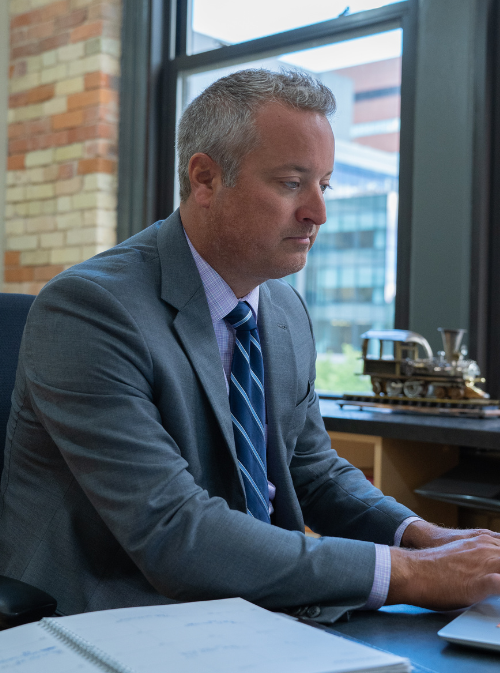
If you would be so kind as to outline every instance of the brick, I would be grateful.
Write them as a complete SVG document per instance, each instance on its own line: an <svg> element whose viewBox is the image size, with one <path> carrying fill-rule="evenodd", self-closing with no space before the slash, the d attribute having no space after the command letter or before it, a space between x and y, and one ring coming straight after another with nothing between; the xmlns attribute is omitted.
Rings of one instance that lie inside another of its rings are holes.
<svg viewBox="0 0 500 673"><path fill-rule="evenodd" d="M90 8L89 6L88 17L89 21L100 19L106 19L115 23L120 23L121 14L119 5L113 5L107 2L103 2L98 4L93 4Z"/></svg>
<svg viewBox="0 0 500 673"><path fill-rule="evenodd" d="M78 174L99 173L114 173L116 169L116 162L105 158L98 157L98 158L80 160L78 163Z"/></svg>
<svg viewBox="0 0 500 673"><path fill-rule="evenodd" d="M13 211L15 216L24 217L29 214L29 209L30 203L28 202L22 202L20 203L12 204L14 211Z"/></svg>
<svg viewBox="0 0 500 673"><path fill-rule="evenodd" d="M15 208L14 204L5 204L4 215L6 219L15 217L18 214Z"/></svg>
<svg viewBox="0 0 500 673"><path fill-rule="evenodd" d="M29 27L27 31L27 36L26 36L28 40L39 40L54 35L54 21L49 21L40 24L34 25Z"/></svg>
<svg viewBox="0 0 500 673"><path fill-rule="evenodd" d="M67 76L67 71L68 69L66 63L61 63L51 68L44 69L41 73L41 83L49 83L54 82L65 79Z"/></svg>
<svg viewBox="0 0 500 673"><path fill-rule="evenodd" d="M41 47L39 42L31 42L31 43L23 45L16 47L12 47L10 53L10 57L11 61L15 60L29 56L36 55L41 53Z"/></svg>
<svg viewBox="0 0 500 673"><path fill-rule="evenodd" d="M82 192L84 193L77 194L72 197L72 206L75 210L82 209L91 209L95 208L110 209L108 210L116 209L116 196L113 194L109 194L105 192Z"/></svg>
<svg viewBox="0 0 500 673"><path fill-rule="evenodd" d="M68 110L72 110L93 105L108 104L113 102L117 103L117 92L107 89L96 89L79 93L68 96Z"/></svg>
<svg viewBox="0 0 500 673"><path fill-rule="evenodd" d="M9 110L9 123L12 121L18 122L21 121L25 121L37 118L43 116L44 108L43 106L48 104L46 103L37 104L11 110ZM49 103L52 101L48 101Z"/></svg>
<svg viewBox="0 0 500 673"><path fill-rule="evenodd" d="M28 96L27 92L20 92L22 93L11 94L8 99L8 107L12 109L12 108L19 107L27 105L28 101Z"/></svg>
<svg viewBox="0 0 500 673"><path fill-rule="evenodd" d="M84 213L84 226L97 226L116 230L117 220L117 212L110 210L86 210Z"/></svg>
<svg viewBox="0 0 500 673"><path fill-rule="evenodd" d="M30 142L29 139L18 139L16 140L9 141L8 146L8 154L19 154L24 153L31 149L36 149L30 146Z"/></svg>
<svg viewBox="0 0 500 673"><path fill-rule="evenodd" d="M55 192L57 196L64 195L74 194L81 191L83 186L83 181L81 175L67 180L55 182Z"/></svg>
<svg viewBox="0 0 500 673"><path fill-rule="evenodd" d="M72 200L70 196L62 196L57 198L57 212L60 213L64 212L68 212L72 210Z"/></svg>
<svg viewBox="0 0 500 673"><path fill-rule="evenodd" d="M8 138L10 139L20 137L25 134L25 124L21 123L17 123L19 124L10 124L8 127Z"/></svg>
<svg viewBox="0 0 500 673"><path fill-rule="evenodd" d="M41 56L37 55L37 56L30 57L26 59L27 72L30 73L39 72L42 68L42 61Z"/></svg>
<svg viewBox="0 0 500 673"><path fill-rule="evenodd" d="M5 269L4 276L5 282L21 282L30 281L34 280L34 273L33 268L29 267L21 267L14 269Z"/></svg>
<svg viewBox="0 0 500 673"><path fill-rule="evenodd" d="M43 105L43 116L51 116L55 114L61 114L67 111L67 98L64 96L60 96L47 101Z"/></svg>
<svg viewBox="0 0 500 673"><path fill-rule="evenodd" d="M82 251L80 247L67 247L65 248L57 248L51 251L50 252L50 262L53 264L63 264L67 263L72 264L82 261L83 257Z"/></svg>
<svg viewBox="0 0 500 673"><path fill-rule="evenodd" d="M31 22L30 20L29 13L27 14L23 14L13 17L11 20L10 26L11 30L17 28L24 26L28 26Z"/></svg>
<svg viewBox="0 0 500 673"><path fill-rule="evenodd" d="M15 69L15 66L12 64L10 64L9 67L9 79L11 79L13 77Z"/></svg>
<svg viewBox="0 0 500 673"><path fill-rule="evenodd" d="M110 88L110 82L111 78L110 75L97 71L85 75L85 90L89 90L99 88Z"/></svg>
<svg viewBox="0 0 500 673"><path fill-rule="evenodd" d="M51 233L40 234L40 246L42 249L53 248L59 248L63 247L64 243L64 236L65 236L63 232L51 232Z"/></svg>
<svg viewBox="0 0 500 673"><path fill-rule="evenodd" d="M46 250L37 250L35 251L26 251L21 254L21 264L24 266L34 266L45 265L49 264L50 258L50 252Z"/></svg>
<svg viewBox="0 0 500 673"><path fill-rule="evenodd" d="M55 0L30 0L30 8L33 9L47 5L52 3Z"/></svg>
<svg viewBox="0 0 500 673"><path fill-rule="evenodd" d="M41 83L41 78L40 73L30 73L18 78L13 78L10 82L10 93L17 93L29 89L33 88L37 86Z"/></svg>
<svg viewBox="0 0 500 673"><path fill-rule="evenodd" d="M69 44L65 46L61 47L57 50L57 56L59 61L63 62L68 61L72 61L84 57L85 53L85 47L83 43L78 43L74 44Z"/></svg>
<svg viewBox="0 0 500 673"><path fill-rule="evenodd" d="M56 222L54 216L46 215L26 219L26 231L29 233L37 233L54 231L56 228Z"/></svg>
<svg viewBox="0 0 500 673"><path fill-rule="evenodd" d="M17 185L24 184L28 182L28 176L25 174L28 172L21 170L13 170L6 173L7 178L6 182L7 186L12 186Z"/></svg>
<svg viewBox="0 0 500 673"><path fill-rule="evenodd" d="M64 113L65 114L56 115L52 117L52 126L54 130L59 129L75 127L83 124L84 116L82 110L76 110L76 111Z"/></svg>
<svg viewBox="0 0 500 673"><path fill-rule="evenodd" d="M9 156L7 160L7 166L8 170L17 170L25 168L25 155L23 154L21 155L17 155Z"/></svg>
<svg viewBox="0 0 500 673"><path fill-rule="evenodd" d="M57 18L55 22L57 31L64 30L72 28L79 26L86 21L88 12L86 8L81 8L66 14L62 15Z"/></svg>
<svg viewBox="0 0 500 673"><path fill-rule="evenodd" d="M6 202L11 203L20 202L25 200L26 194L26 188L22 186L17 186L15 187L7 187L5 194L5 198Z"/></svg>
<svg viewBox="0 0 500 673"><path fill-rule="evenodd" d="M55 94L59 96L65 95L72 94L84 91L84 78L81 76L67 79L57 82L55 89Z"/></svg>
<svg viewBox="0 0 500 673"><path fill-rule="evenodd" d="M105 245L99 245L95 244L90 246L84 246L82 250L83 259L89 259L89 258L107 250L111 246Z"/></svg>
<svg viewBox="0 0 500 673"><path fill-rule="evenodd" d="M47 167L43 169L43 180L48 182L51 181L55 181L58 177L59 171L59 167L55 164Z"/></svg>
<svg viewBox="0 0 500 673"><path fill-rule="evenodd" d="M85 54L88 55L103 53L101 54L108 54L118 59L120 55L120 44L119 40L101 36L101 37L91 39L85 42Z"/></svg>
<svg viewBox="0 0 500 673"><path fill-rule="evenodd" d="M46 51L53 50L66 44L68 44L69 40L69 33L65 33L57 35L45 39L39 42L39 53Z"/></svg>
<svg viewBox="0 0 500 673"><path fill-rule="evenodd" d="M57 229L62 230L66 230L74 228L81 228L83 225L83 219L81 210L76 212L71 212L64 214L57 215L56 219L56 223Z"/></svg>
<svg viewBox="0 0 500 673"><path fill-rule="evenodd" d="M23 236L9 237L6 242L7 248L11 250L21 251L28 250L35 250L38 246L38 236L34 235L21 235Z"/></svg>
<svg viewBox="0 0 500 673"><path fill-rule="evenodd" d="M25 209L24 215L35 216L41 215L43 213L42 208L42 201L30 201L23 204L26 208ZM20 215L24 213L19 212Z"/></svg>
<svg viewBox="0 0 500 673"><path fill-rule="evenodd" d="M84 153L84 158L104 157L108 159L115 159L117 156L117 150L116 143L110 141L106 139L93 139L85 142Z"/></svg>
<svg viewBox="0 0 500 673"><path fill-rule="evenodd" d="M27 72L27 65L26 61L19 61L13 66L13 70L10 78L15 77L19 77L24 76Z"/></svg>
<svg viewBox="0 0 500 673"><path fill-rule="evenodd" d="M103 26L103 21L97 21L92 23L88 23L72 30L70 36L70 41L74 43L75 42L86 40L96 37L102 34Z"/></svg>
<svg viewBox="0 0 500 673"><path fill-rule="evenodd" d="M64 265L45 265L47 266L34 267L34 279L41 281L46 281L50 280L64 270Z"/></svg>
<svg viewBox="0 0 500 673"><path fill-rule="evenodd" d="M47 165L53 162L54 152L51 148L46 150L43 150L32 152L26 154L25 165L29 167Z"/></svg>
<svg viewBox="0 0 500 673"><path fill-rule="evenodd" d="M54 158L55 162L66 161L69 159L77 159L83 156L83 143L76 143L71 145L70 145L56 149Z"/></svg>
<svg viewBox="0 0 500 673"><path fill-rule="evenodd" d="M52 198L55 196L55 188L53 183L44 183L46 184L31 185L26 188L26 199L29 200Z"/></svg>
<svg viewBox="0 0 500 673"><path fill-rule="evenodd" d="M55 93L55 88L53 84L49 84L47 85L43 85L30 90L27 93L28 99L28 103L31 104L47 101L53 97Z"/></svg>
<svg viewBox="0 0 500 673"><path fill-rule="evenodd" d="M116 176L103 173L96 173L94 174L89 174L84 176L83 187L84 191L116 191Z"/></svg>
<svg viewBox="0 0 500 673"><path fill-rule="evenodd" d="M118 107L114 104L109 105L101 105L84 108L85 118L84 116L85 124L95 124L99 122L106 122L112 124L116 124L118 121Z"/></svg>
<svg viewBox="0 0 500 673"><path fill-rule="evenodd" d="M6 236L19 236L25 234L27 231L25 220L22 218L11 220L7 220L5 223L5 232Z"/></svg>
<svg viewBox="0 0 500 673"><path fill-rule="evenodd" d="M56 199L48 199L39 202L37 202L41 204L41 214L51 215L56 213L57 207L57 203Z"/></svg>
<svg viewBox="0 0 500 673"><path fill-rule="evenodd" d="M23 28L13 29L11 27L10 34L10 46L17 45L21 43L26 42L27 39L28 29L27 27L21 27Z"/></svg>
<svg viewBox="0 0 500 673"><path fill-rule="evenodd" d="M80 229L72 229L67 232L67 245L80 245L99 244L109 246L113 245L117 239L114 231L110 229L104 229L97 227L85 227Z"/></svg>
<svg viewBox="0 0 500 673"><path fill-rule="evenodd" d="M74 163L68 163L59 165L58 170L58 179L68 179L74 176L76 172L76 167Z"/></svg>
<svg viewBox="0 0 500 673"><path fill-rule="evenodd" d="M18 251L6 251L4 255L4 262L5 266L15 266L19 265L20 261L20 252Z"/></svg>
<svg viewBox="0 0 500 673"><path fill-rule="evenodd" d="M55 48L54 50L46 51L42 54L42 63L44 67L50 67L56 65L57 61L57 51Z"/></svg>

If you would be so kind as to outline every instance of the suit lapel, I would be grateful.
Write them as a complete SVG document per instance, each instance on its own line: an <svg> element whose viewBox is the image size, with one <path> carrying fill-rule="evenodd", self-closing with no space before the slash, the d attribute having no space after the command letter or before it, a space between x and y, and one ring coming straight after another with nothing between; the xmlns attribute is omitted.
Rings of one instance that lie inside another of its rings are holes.
<svg viewBox="0 0 500 673"><path fill-rule="evenodd" d="M204 288L185 236L178 210L161 225L158 235L158 246L162 273L161 284L161 298L178 310L173 326L187 354L211 405L233 458L237 460L228 398L221 360Z"/></svg>
<svg viewBox="0 0 500 673"><path fill-rule="evenodd" d="M287 315L281 307L273 303L269 289L265 283L260 287L258 327L263 349L266 403L267 411L269 444L274 452L280 447L284 452L284 443L282 439L288 427L293 413L297 387L297 371L291 333L291 326Z"/></svg>

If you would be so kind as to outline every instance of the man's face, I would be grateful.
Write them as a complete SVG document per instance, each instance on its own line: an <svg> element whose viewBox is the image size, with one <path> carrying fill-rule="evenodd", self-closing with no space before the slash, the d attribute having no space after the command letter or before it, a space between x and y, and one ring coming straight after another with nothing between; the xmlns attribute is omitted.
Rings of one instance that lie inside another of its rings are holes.
<svg viewBox="0 0 500 673"><path fill-rule="evenodd" d="M232 285L230 278L236 278L243 288L253 287L271 278L279 278L298 271L305 265L308 252L314 242L320 226L327 219L323 192L328 188L334 160L334 138L328 120L320 114L292 109L273 102L262 107L255 116L259 140L258 147L243 158L236 185L229 189L220 183L214 191L209 217L209 236L217 270Z"/></svg>

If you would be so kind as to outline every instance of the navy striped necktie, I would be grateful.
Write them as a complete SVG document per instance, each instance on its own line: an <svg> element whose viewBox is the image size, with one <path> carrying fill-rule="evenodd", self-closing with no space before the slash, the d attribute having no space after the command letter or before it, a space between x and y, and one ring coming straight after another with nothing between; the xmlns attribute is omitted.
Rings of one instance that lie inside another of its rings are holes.
<svg viewBox="0 0 500 673"><path fill-rule="evenodd" d="M224 319L236 330L236 336L232 364L229 397L235 443L239 465L243 478L247 501L247 512L252 516L270 524L266 453L265 424L264 375L262 354L257 327L251 308L246 302L240 302Z"/></svg>

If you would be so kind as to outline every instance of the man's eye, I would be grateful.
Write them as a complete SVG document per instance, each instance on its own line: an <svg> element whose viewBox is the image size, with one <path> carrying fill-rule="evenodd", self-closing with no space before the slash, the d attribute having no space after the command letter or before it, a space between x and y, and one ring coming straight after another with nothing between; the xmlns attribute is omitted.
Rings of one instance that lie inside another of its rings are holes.
<svg viewBox="0 0 500 673"><path fill-rule="evenodd" d="M331 185L329 184L323 184L319 186L321 187L320 188L323 194L324 193L325 193L327 189L331 189Z"/></svg>
<svg viewBox="0 0 500 673"><path fill-rule="evenodd" d="M286 181L288 182L284 182L285 186L290 189L298 189L300 185L300 183L299 182L291 181Z"/></svg>

